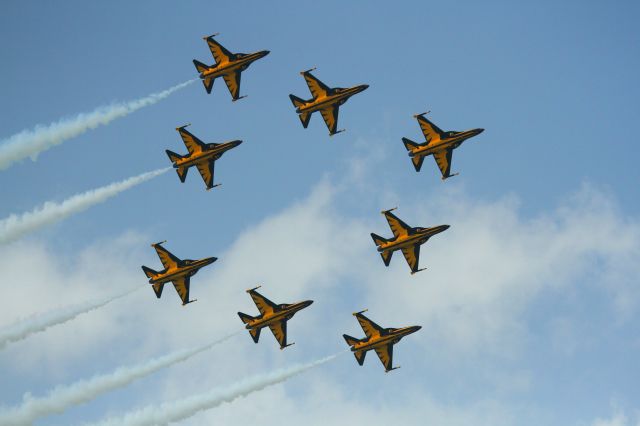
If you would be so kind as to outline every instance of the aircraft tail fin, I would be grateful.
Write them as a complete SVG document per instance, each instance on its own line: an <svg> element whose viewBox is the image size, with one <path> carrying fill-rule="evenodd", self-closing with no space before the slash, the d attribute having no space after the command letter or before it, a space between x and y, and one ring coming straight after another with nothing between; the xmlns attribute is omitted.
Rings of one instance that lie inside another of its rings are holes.
<svg viewBox="0 0 640 426"><path fill-rule="evenodd" d="M305 101L302 99L292 94L289 95L289 96L294 106L297 108L305 104Z"/></svg>
<svg viewBox="0 0 640 426"><path fill-rule="evenodd" d="M184 157L176 153L169 150L167 150L165 151L171 161L172 162L174 163L179 160L184 158Z"/></svg>
<svg viewBox="0 0 640 426"><path fill-rule="evenodd" d="M343 336L345 340L349 346L353 346L358 343L360 342L360 340L351 336L344 334Z"/></svg>
<svg viewBox="0 0 640 426"><path fill-rule="evenodd" d="M165 283L154 283L152 286L153 289L158 299L159 297L160 299L164 286Z"/></svg>
<svg viewBox="0 0 640 426"><path fill-rule="evenodd" d="M195 68L196 66L197 71L201 73L210 68L205 64L201 62L194 59L193 61Z"/></svg>
<svg viewBox="0 0 640 426"><path fill-rule="evenodd" d="M152 278L158 275L158 272L148 267L144 266L142 266L142 269L148 278Z"/></svg>
<svg viewBox="0 0 640 426"><path fill-rule="evenodd" d="M371 233L371 236L376 246L379 246L383 244L388 242L388 240L374 233Z"/></svg>
<svg viewBox="0 0 640 426"><path fill-rule="evenodd" d="M256 318L241 312L238 312L238 314L243 323L246 324L250 322Z"/></svg>
<svg viewBox="0 0 640 426"><path fill-rule="evenodd" d="M181 181L181 182L185 182L187 174L189 169L188 167L181 166L177 168L176 171Z"/></svg>
<svg viewBox="0 0 640 426"><path fill-rule="evenodd" d="M311 113L307 112L299 114L299 118L304 128L307 128L308 125L311 117Z"/></svg>
<svg viewBox="0 0 640 426"><path fill-rule="evenodd" d="M353 353L359 365L363 365L366 355L367 352L365 351L357 351Z"/></svg>
<svg viewBox="0 0 640 426"><path fill-rule="evenodd" d="M249 330L250 334L253 339L255 343L258 343L260 334L261 328L253 328Z"/></svg>
<svg viewBox="0 0 640 426"><path fill-rule="evenodd" d="M402 140L405 147L408 152L409 150L409 152L414 150L420 146L421 145L407 138L403 137Z"/></svg>

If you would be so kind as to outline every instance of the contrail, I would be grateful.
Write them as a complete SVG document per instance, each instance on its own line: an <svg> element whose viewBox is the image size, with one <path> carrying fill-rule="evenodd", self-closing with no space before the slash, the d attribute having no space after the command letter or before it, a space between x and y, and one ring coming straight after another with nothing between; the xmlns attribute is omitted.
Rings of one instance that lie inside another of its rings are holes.
<svg viewBox="0 0 640 426"><path fill-rule="evenodd" d="M95 310L111 302L126 296L140 288L137 288L115 296L111 296L105 299L85 303L41 314L37 314L0 329L0 350L10 343L22 340L35 333L43 331L50 327L67 322L82 314Z"/></svg>
<svg viewBox="0 0 640 426"><path fill-rule="evenodd" d="M73 214L83 211L96 204L103 202L117 194L166 172L172 168L163 168L126 179L122 181L72 196L60 203L52 202L46 202L41 206L31 211L19 215L13 214L4 219L0 220L0 244L5 244L13 241L27 234L35 231L45 226L62 220Z"/></svg>
<svg viewBox="0 0 640 426"><path fill-rule="evenodd" d="M82 113L72 118L63 119L45 126L39 124L30 130L24 130L5 139L0 145L0 170L4 170L16 162L28 157L35 161L38 154L69 139L80 135L88 130L93 129L101 125L105 125L116 119L127 115L146 106L152 105L167 97L176 91L189 85L199 79L193 79L164 90L136 100L122 103L116 103L109 106L102 106L89 113Z"/></svg>
<svg viewBox="0 0 640 426"><path fill-rule="evenodd" d="M48 395L41 397L33 397L29 394L24 394L22 404L17 407L0 409L0 425L29 425L41 417L62 412L70 407L87 402L106 392L125 386L138 379L142 378L170 365L187 360L197 354L225 341L241 332L241 330L202 346L174 352L164 356L152 359L144 363L126 367L121 367L110 373L96 376L86 380L81 380L67 386L59 386L50 391Z"/></svg>
<svg viewBox="0 0 640 426"><path fill-rule="evenodd" d="M148 406L136 411L132 411L119 418L110 418L95 424L102 426L122 425L129 426L165 425L186 419L204 410L210 409L261 390L267 387L283 382L301 373L330 361L346 351L338 353L306 364L300 364L287 368L255 376L236 383L225 388L217 388L208 392L157 406Z"/></svg>

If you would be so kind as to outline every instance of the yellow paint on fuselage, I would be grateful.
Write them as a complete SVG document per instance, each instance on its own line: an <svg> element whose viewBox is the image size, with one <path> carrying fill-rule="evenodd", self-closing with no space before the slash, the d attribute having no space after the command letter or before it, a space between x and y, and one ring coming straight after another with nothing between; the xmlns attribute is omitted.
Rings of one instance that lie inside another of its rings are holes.
<svg viewBox="0 0 640 426"><path fill-rule="evenodd" d="M293 316L297 312L306 307L310 305L309 301L289 305L289 307L285 308L278 312L274 312L266 313L254 319L249 321L246 325L246 329L260 328L268 326L272 324L278 323L288 317Z"/></svg>
<svg viewBox="0 0 640 426"><path fill-rule="evenodd" d="M475 129L457 133L450 137L443 139L432 140L429 144L417 147L409 152L409 156L413 157L416 156L427 156L432 155L437 152L449 149L454 149L461 145L466 140L477 135L483 131L483 129Z"/></svg>
<svg viewBox="0 0 640 426"><path fill-rule="evenodd" d="M384 347L389 344L395 344L404 337L417 331L422 327L419 326L412 326L408 327L397 329L384 336L380 335L374 336L366 340L354 344L350 350L354 352L367 351L380 347Z"/></svg>
<svg viewBox="0 0 640 426"><path fill-rule="evenodd" d="M203 162L207 162L216 157L220 156L229 150L240 144L233 142L226 142L205 151L195 152L187 157L182 158L175 160L175 167L189 167Z"/></svg>
<svg viewBox="0 0 640 426"><path fill-rule="evenodd" d="M366 89L367 85L363 85L345 89L338 93L327 95L318 96L317 98L303 104L303 105L296 109L297 114L308 112L313 112L321 110L329 106L345 101L352 96Z"/></svg>
<svg viewBox="0 0 640 426"><path fill-rule="evenodd" d="M378 246L378 251L380 252L395 251L411 247L417 244L422 244L428 240L432 236L444 231L444 230L448 229L448 224L426 229L422 231L419 231L414 234L401 235L394 239Z"/></svg>
<svg viewBox="0 0 640 426"><path fill-rule="evenodd" d="M197 271L203 267L213 263L212 257L205 259L199 260L187 265L181 267L177 266L169 268L164 272L159 274L154 277L149 279L149 283L153 284L158 283L166 283L178 279L182 277L194 275Z"/></svg>
<svg viewBox="0 0 640 426"><path fill-rule="evenodd" d="M210 67L199 75L201 79L217 78L246 68L253 62L263 57L269 52L264 51L262 52L258 52L233 60L225 60Z"/></svg>

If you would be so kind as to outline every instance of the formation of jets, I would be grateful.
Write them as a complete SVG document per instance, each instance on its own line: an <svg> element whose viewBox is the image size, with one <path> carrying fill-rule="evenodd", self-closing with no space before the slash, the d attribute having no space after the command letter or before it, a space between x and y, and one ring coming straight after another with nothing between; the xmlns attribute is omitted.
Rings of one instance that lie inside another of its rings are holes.
<svg viewBox="0 0 640 426"><path fill-rule="evenodd" d="M425 157L433 156L444 180L455 175L451 173L452 152L465 141L483 132L480 128L459 132L441 130L422 113L415 115L426 141L419 143L403 137L402 140L416 171L420 171ZM364 84L346 88L330 88L311 73L315 68L301 72L312 96L308 101L293 95L288 95L305 130L314 112L320 112L331 136L344 131L337 128L339 109L350 97L366 90L369 86ZM412 275L426 268L419 269L420 247L433 236L449 229L449 224L430 227L412 227L392 213L393 209L382 211L393 234L392 238L384 238L374 233L370 234L385 265L389 267L393 252L401 251L410 269ZM234 102L246 96L240 96L241 73L255 61L269 54L267 50L247 54L230 52L217 41L214 35L204 37L215 61L214 65L209 66L198 61L193 61L207 92L211 93L215 79L222 76ZM234 140L222 143L204 143L186 129L188 124L177 128L189 154L181 155L166 149L167 154L181 181L185 182L189 168L195 166L201 175L207 190L220 186L214 182L214 164L226 152L241 144L242 140ZM360 339L344 334L344 338L359 364L363 365L367 351L374 350L382 363L387 373L399 367L393 367L393 346L406 336L420 330L420 325L400 328L383 328L364 315L365 311L354 313L366 336ZM282 349L292 345L287 342L287 322L299 311L311 305L313 301L307 300L291 304L276 304L258 292L258 287L247 290L260 313L255 317L238 311L239 316L255 343L259 342L261 329L268 327ZM195 275L199 269L216 261L215 256L199 260L179 259L162 246L163 242L153 245L165 269L158 271L142 266L157 297L160 298L165 283L172 282L184 306L192 301L189 297L191 276Z"/></svg>

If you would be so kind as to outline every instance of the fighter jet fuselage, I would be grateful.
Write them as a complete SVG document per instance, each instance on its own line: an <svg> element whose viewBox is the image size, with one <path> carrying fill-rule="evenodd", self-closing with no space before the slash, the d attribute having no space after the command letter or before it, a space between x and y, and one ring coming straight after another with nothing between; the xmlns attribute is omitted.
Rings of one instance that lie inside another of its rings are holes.
<svg viewBox="0 0 640 426"><path fill-rule="evenodd" d="M235 140L215 145L211 144L207 145L208 149L199 152L195 152L191 155L176 159L173 165L174 168L184 167L188 167L196 165L199 163L206 162L219 159L225 152L240 145L243 142L240 140Z"/></svg>
<svg viewBox="0 0 640 426"><path fill-rule="evenodd" d="M312 299L292 304L282 304L278 306L281 310L270 313L266 313L263 315L252 320L246 324L245 328L250 329L259 327L260 328L271 325L283 320L289 320L299 311L307 307L313 303Z"/></svg>
<svg viewBox="0 0 640 426"><path fill-rule="evenodd" d="M200 79L216 78L232 72L246 70L253 62L266 56L271 52L264 50L249 54L235 54L236 58L224 61L220 63L211 66L199 74Z"/></svg>
<svg viewBox="0 0 640 426"><path fill-rule="evenodd" d="M338 106L343 104L352 96L365 90L370 86L366 85L361 85L348 88L336 88L332 89L332 93L330 93L325 96L320 96L314 99L307 101L302 105L296 109L296 113L300 114L305 112L310 113L321 110L329 106L338 104Z"/></svg>
<svg viewBox="0 0 640 426"><path fill-rule="evenodd" d="M182 260L183 265L179 265L167 269L156 276L150 278L149 283L153 284L160 283L164 283L172 281L182 277L189 277L194 275L203 267L215 262L218 258L213 257L196 260L187 260L189 259Z"/></svg>
<svg viewBox="0 0 640 426"><path fill-rule="evenodd" d="M380 252L394 251L415 246L417 244L423 244L431 237L446 230L451 226L447 225L441 225L436 227L426 228L414 228L415 233L405 235L401 235L387 242L384 242L378 246L377 251Z"/></svg>
<svg viewBox="0 0 640 426"><path fill-rule="evenodd" d="M458 132L453 131L445 132L442 138L427 144L421 144L415 149L408 152L409 157L420 156L428 156L433 154L436 152L449 149L454 149L460 146L464 141L481 133L485 130L479 128L466 131Z"/></svg>
<svg viewBox="0 0 640 426"><path fill-rule="evenodd" d="M362 340L354 344L351 348L352 352L368 351L372 349L383 347L390 344L392 345L397 343L404 337L420 330L422 326L409 326L411 327L397 328L389 328L385 329L386 334L365 339Z"/></svg>

